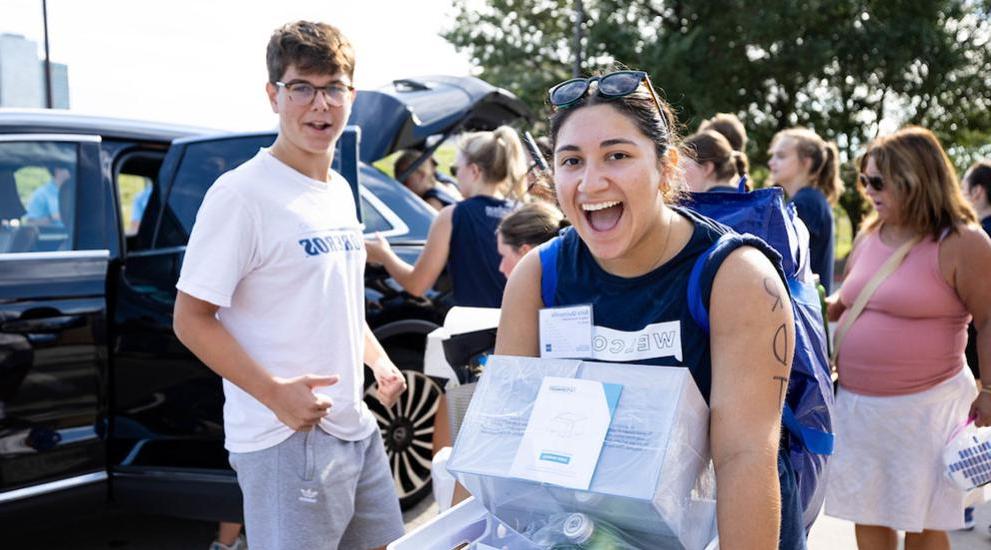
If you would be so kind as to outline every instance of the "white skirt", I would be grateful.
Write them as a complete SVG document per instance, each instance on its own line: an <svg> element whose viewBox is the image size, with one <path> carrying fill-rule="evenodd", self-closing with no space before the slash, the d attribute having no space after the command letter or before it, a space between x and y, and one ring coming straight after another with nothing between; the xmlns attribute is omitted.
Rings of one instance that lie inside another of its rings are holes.
<svg viewBox="0 0 991 550"><path fill-rule="evenodd" d="M966 493L956 488L943 472L942 452L952 431L966 419L970 407L978 392L972 373L965 366L960 373L932 388L915 394L885 397L859 395L842 389L837 394L833 424L836 437L834 454L830 459L826 483L825 514L864 525L877 525L910 532L959 529L963 527L963 512Z"/></svg>

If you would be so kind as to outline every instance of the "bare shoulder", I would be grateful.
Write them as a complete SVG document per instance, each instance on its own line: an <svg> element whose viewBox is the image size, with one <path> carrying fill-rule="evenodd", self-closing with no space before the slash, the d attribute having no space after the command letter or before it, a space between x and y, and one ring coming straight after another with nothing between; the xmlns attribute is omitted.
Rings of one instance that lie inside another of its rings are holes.
<svg viewBox="0 0 991 550"><path fill-rule="evenodd" d="M449 224L452 222L454 211L456 207L455 203L442 208L438 213L435 223L438 223L442 221Z"/></svg>
<svg viewBox="0 0 991 550"><path fill-rule="evenodd" d="M713 293L717 289L728 288L735 289L754 288L759 289L764 286L763 282L765 278L772 278L780 283L781 278L774 266L764 253L751 246L742 246L731 252L717 272L713 285Z"/></svg>
<svg viewBox="0 0 991 550"><path fill-rule="evenodd" d="M711 319L714 339L718 333L725 337L742 337L751 330L759 330L757 326L773 321L775 327L785 320L781 315L788 316L791 310L788 291L778 271L764 253L750 246L743 246L731 252L717 272L713 284L710 302ZM768 309L754 306L763 303ZM724 331L728 326L731 332Z"/></svg>
<svg viewBox="0 0 991 550"><path fill-rule="evenodd" d="M991 250L991 240L981 227L974 224L958 225L943 241L942 247L949 253L968 255L986 249Z"/></svg>
<svg viewBox="0 0 991 550"><path fill-rule="evenodd" d="M539 356L538 313L543 304L540 293L542 272L538 248L529 252L517 265L512 272L504 292L496 344L496 353L506 355Z"/></svg>
<svg viewBox="0 0 991 550"><path fill-rule="evenodd" d="M529 303L535 296L537 300L534 306L538 309L544 305L540 296L542 269L538 247L529 251L518 263L513 270L508 280L503 301L503 307L510 305L509 300L522 300Z"/></svg>

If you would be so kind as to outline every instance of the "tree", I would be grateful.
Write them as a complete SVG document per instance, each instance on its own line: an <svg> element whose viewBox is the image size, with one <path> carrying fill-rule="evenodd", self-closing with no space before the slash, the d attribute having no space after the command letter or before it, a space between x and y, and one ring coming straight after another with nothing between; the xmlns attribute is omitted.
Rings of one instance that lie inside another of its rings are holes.
<svg viewBox="0 0 991 550"><path fill-rule="evenodd" d="M584 66L589 72L605 69L617 62L649 72L689 130L716 112L736 112L746 123L751 139L750 155L759 161L776 131L796 125L810 126L826 139L835 140L846 160L853 159L874 136L910 122L932 128L960 161L991 137L991 0L813 0L799 4L790 0L691 0L670 1L585 0ZM518 94L534 108L545 108L546 88L570 76L573 14L570 0L494 0L481 7L473 0L456 0L454 25L444 36L457 47L470 53L485 78ZM848 192L843 204L856 211L860 202L847 169ZM860 212L852 211L854 223Z"/></svg>

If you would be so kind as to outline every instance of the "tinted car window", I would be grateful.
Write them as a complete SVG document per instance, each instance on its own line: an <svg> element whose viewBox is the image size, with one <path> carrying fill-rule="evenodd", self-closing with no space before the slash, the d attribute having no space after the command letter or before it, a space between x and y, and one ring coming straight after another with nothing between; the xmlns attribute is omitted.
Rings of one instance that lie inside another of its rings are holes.
<svg viewBox="0 0 991 550"><path fill-rule="evenodd" d="M275 136L267 135L191 143L187 145L175 176L168 199L167 217L172 217L179 225L179 234L171 237L171 240L182 239L178 242L161 242L160 246L184 245L188 239L200 204L208 189L221 174L235 168L253 157L260 148L270 146Z"/></svg>
<svg viewBox="0 0 991 550"><path fill-rule="evenodd" d="M222 173L234 168L253 157L260 148L270 146L275 134L188 143L179 163L163 214L156 244L158 248L186 245L199 207L209 187ZM400 184L380 171L368 165L361 165L360 172L362 185L365 189L361 197L362 220L366 234L379 232L392 240L413 241L425 240L435 213L433 209ZM153 194L151 204L156 203Z"/></svg>
<svg viewBox="0 0 991 550"><path fill-rule="evenodd" d="M78 176L78 144L67 142L26 141L22 142L0 142L0 253L11 253L71 250L76 227L75 189Z"/></svg>

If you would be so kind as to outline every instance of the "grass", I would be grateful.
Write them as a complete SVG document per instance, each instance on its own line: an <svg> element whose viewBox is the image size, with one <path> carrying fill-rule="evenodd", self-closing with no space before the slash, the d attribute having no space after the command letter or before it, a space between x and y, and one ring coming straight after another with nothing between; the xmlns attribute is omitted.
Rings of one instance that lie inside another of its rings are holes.
<svg viewBox="0 0 991 550"><path fill-rule="evenodd" d="M853 232L851 222L849 217L844 209L838 205L833 207L833 211L835 222L834 234L835 238L835 252L834 257L837 259L845 258L851 252L853 237Z"/></svg>
<svg viewBox="0 0 991 550"><path fill-rule="evenodd" d="M457 150L452 144L445 143L434 152L433 157L438 163L438 169L446 174L450 174L450 167L454 164ZM393 164L403 151L399 151L381 159L375 162L374 166L391 177L395 177L393 171Z"/></svg>

